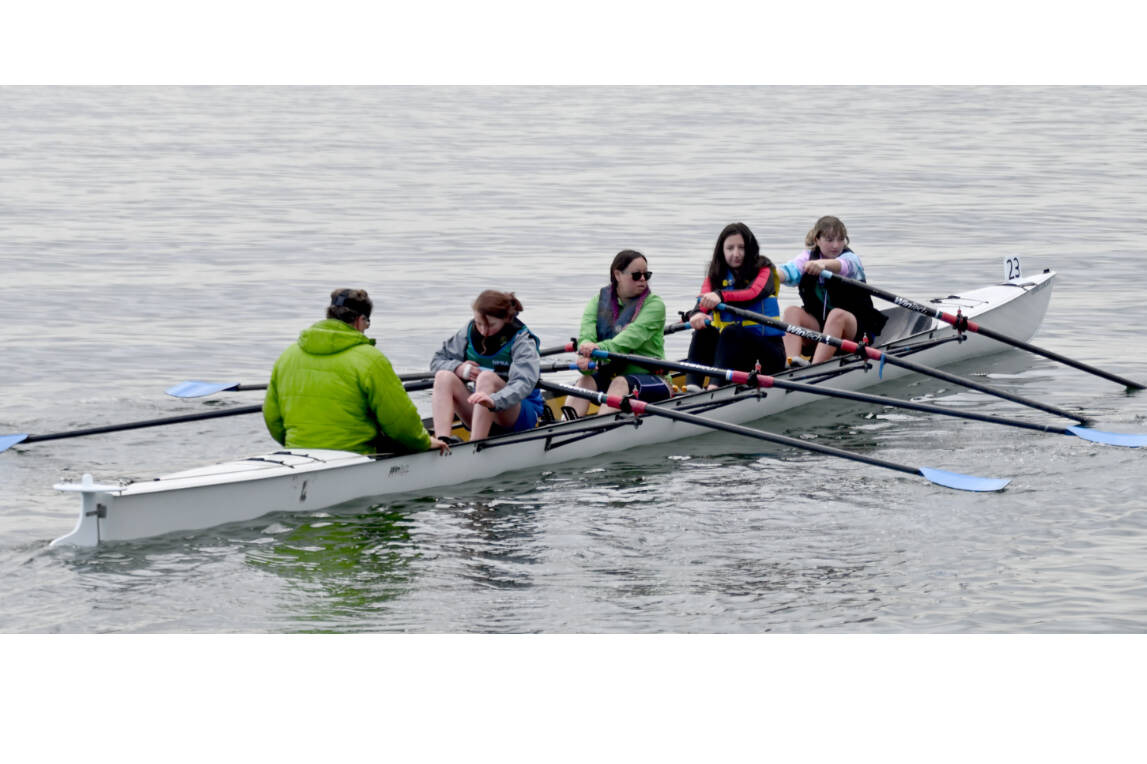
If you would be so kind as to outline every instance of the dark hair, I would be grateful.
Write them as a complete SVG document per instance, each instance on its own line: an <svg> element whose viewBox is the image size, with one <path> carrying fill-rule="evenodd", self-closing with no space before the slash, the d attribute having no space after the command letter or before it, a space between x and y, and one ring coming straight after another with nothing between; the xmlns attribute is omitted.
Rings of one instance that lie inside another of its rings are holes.
<svg viewBox="0 0 1147 764"><path fill-rule="evenodd" d="M512 292L507 293L494 290L484 290L472 304L473 310L484 315L508 321L512 320L524 309L521 303Z"/></svg>
<svg viewBox="0 0 1147 764"><path fill-rule="evenodd" d="M609 272L611 285L616 292L617 283L614 271L624 271L635 259L640 258L648 260L643 254L635 250L626 249L619 252L612 261Z"/></svg>
<svg viewBox="0 0 1147 764"><path fill-rule="evenodd" d="M775 267L769 258L760 254L759 244L755 236L743 222L735 222L725 226L717 239L707 273L710 289L718 290L728 271L733 271L734 279L740 287L748 285L755 279L762 268L769 268L775 271ZM724 259L724 243L732 234L741 234L745 244L745 257L741 266L733 270Z"/></svg>
<svg viewBox="0 0 1147 764"><path fill-rule="evenodd" d="M374 305L365 290L342 288L331 291L331 305L327 308L326 317L330 319L337 319L352 325L359 316L369 319Z"/></svg>

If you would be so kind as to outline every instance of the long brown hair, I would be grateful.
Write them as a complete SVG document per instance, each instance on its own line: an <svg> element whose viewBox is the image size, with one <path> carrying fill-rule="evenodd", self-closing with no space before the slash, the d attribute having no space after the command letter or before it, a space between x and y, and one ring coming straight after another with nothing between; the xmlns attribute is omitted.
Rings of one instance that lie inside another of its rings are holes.
<svg viewBox="0 0 1147 764"><path fill-rule="evenodd" d="M524 309L521 303L512 292L507 293L494 290L484 290L472 304L473 310L484 315L508 321L512 320Z"/></svg>

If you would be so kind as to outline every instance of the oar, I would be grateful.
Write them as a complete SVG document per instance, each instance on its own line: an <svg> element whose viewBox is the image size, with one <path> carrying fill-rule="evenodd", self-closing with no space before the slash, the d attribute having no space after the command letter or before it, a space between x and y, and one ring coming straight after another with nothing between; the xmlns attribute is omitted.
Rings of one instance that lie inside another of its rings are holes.
<svg viewBox="0 0 1147 764"><path fill-rule="evenodd" d="M243 391L266 390L268 384L243 384L236 382L214 382L195 380L187 380L179 383L165 390L166 394L181 398L189 398L202 397L225 391Z"/></svg>
<svg viewBox="0 0 1147 764"><path fill-rule="evenodd" d="M180 423L262 412L262 404L248 406L216 410L191 414L112 425L94 427L40 435L18 434L0 436L0 453L17 444L68 438Z"/></svg>
<svg viewBox="0 0 1147 764"><path fill-rule="evenodd" d="M1144 385L1067 357L995 331L987 327L981 326L961 315L953 315L932 307L912 301L863 282L825 270L821 274L821 278L835 278L847 284L864 290L880 298L902 307L946 322L960 330L971 331L996 340L1107 379L1134 390L1144 389Z"/></svg>
<svg viewBox="0 0 1147 764"><path fill-rule="evenodd" d="M689 329L691 328L691 324L687 321L671 324L665 327L664 332L666 335ZM571 340L561 347L566 352L576 352L578 349L577 337L569 339Z"/></svg>
<svg viewBox="0 0 1147 764"><path fill-rule="evenodd" d="M553 391L584 398L594 402L638 415L653 414L680 421L762 440L848 459L875 466L921 476L935 484L956 489L972 491L997 491L1002 489L1010 482L1010 478L984 478L925 467L912 467L827 446L750 428L646 403L630 396L612 396L575 387L541 381L540 386Z"/></svg>
<svg viewBox="0 0 1147 764"><path fill-rule="evenodd" d="M592 356L644 366L655 371L698 372L736 384L788 390L907 409L972 420L1076 437L1103 444L1130 447L1147 447L1147 434L1113 433L1077 426L1065 428L932 405L776 378L765 374L724 369L686 362L673 362L661 359L596 350Z"/></svg>
<svg viewBox="0 0 1147 764"><path fill-rule="evenodd" d="M166 394L181 398L203 397L225 391L250 391L265 390L268 384L243 384L236 382L219 382L189 380L177 384L167 389ZM538 355L543 356L576 351L576 337L569 342L540 349ZM432 379L435 373L427 371L397 375L401 381ZM559 363L541 367L543 372L576 369L576 365ZM664 333L670 334L690 328L689 322L679 322L666 326Z"/></svg>
<svg viewBox="0 0 1147 764"><path fill-rule="evenodd" d="M202 397L225 391L230 392L267 390L267 383L255 384L243 384L236 382L214 382L195 380L187 380L179 383L165 390L165 393L171 396L181 398L189 398ZM431 377L433 373L412 373L414 374L397 375L401 381L421 381ZM412 388L404 385L407 390L424 388L418 387Z"/></svg>
<svg viewBox="0 0 1147 764"><path fill-rule="evenodd" d="M243 384L236 382L217 382L194 380L187 380L166 389L166 394L181 398L203 397L225 391L250 391L265 390L268 384ZM569 342L540 349L539 356L546 356L576 350L576 337ZM399 379L404 382L415 380L432 379L436 372L426 371L398 375ZM688 321L671 324L665 327L664 334L670 334L690 328ZM576 365L556 363L542 368L542 372L576 369Z"/></svg>
<svg viewBox="0 0 1147 764"><path fill-rule="evenodd" d="M263 390L267 389L267 384L248 384L195 381L182 382L167 389L166 394L180 398L191 398L208 396L220 392ZM433 378L436 372L425 372L403 375L399 375L399 379L404 381L404 388L408 391L422 390L433 386ZM577 370L576 364L565 362L556 362L540 366L542 372L549 372L569 370Z"/></svg>
<svg viewBox="0 0 1147 764"><path fill-rule="evenodd" d="M122 431L187 422L262 412L262 404L239 407L119 424L101 426L40 435L18 434L0 435L0 453L18 444L60 439ZM404 385L407 391L427 389L433 386L433 380L421 380Z"/></svg>
<svg viewBox="0 0 1147 764"><path fill-rule="evenodd" d="M984 384L886 353L870 346L826 335L815 331L774 319L768 316L721 303L717 308L816 342L827 344L843 350L847 353L854 353L912 370L916 372L1030 407L1085 424L1089 420L1082 416L1026 397L1000 390Z"/></svg>

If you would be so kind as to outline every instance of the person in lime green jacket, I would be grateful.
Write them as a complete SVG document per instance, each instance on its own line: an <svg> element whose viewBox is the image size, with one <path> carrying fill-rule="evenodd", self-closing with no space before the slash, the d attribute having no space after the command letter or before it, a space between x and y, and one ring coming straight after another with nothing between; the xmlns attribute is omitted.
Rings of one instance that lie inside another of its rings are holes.
<svg viewBox="0 0 1147 764"><path fill-rule="evenodd" d="M365 336L373 306L365 290L337 289L332 292L326 318L301 332L297 343L288 347L274 364L263 407L264 420L273 439L288 448L334 449L366 454L391 452L408 453L437 448L444 454L450 450L446 444L428 434L417 411L387 358L374 346L376 341Z"/></svg>
<svg viewBox="0 0 1147 764"><path fill-rule="evenodd" d="M626 249L616 255L610 266L610 283L591 299L583 313L578 339L578 366L583 375L576 386L610 395L625 395L633 392L644 401L653 402L669 397L672 392L668 382L641 366L612 362L590 377L588 362L594 349L664 359L665 305L661 298L651 293L649 283L651 275L646 257L638 251ZM589 402L581 397L567 403L579 417L585 415ZM597 413L611 413L616 409L602 406Z"/></svg>

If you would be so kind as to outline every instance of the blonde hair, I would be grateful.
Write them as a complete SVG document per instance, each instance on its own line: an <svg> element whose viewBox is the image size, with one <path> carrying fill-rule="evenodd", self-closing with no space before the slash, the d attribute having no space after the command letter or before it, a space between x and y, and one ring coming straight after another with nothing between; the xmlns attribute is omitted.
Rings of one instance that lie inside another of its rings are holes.
<svg viewBox="0 0 1147 764"><path fill-rule="evenodd" d="M832 216L824 216L817 220L812 229L806 234L805 241L805 246L811 250L816 244L816 240L823 235L838 235L843 238L846 245L850 243L846 227L839 218Z"/></svg>

